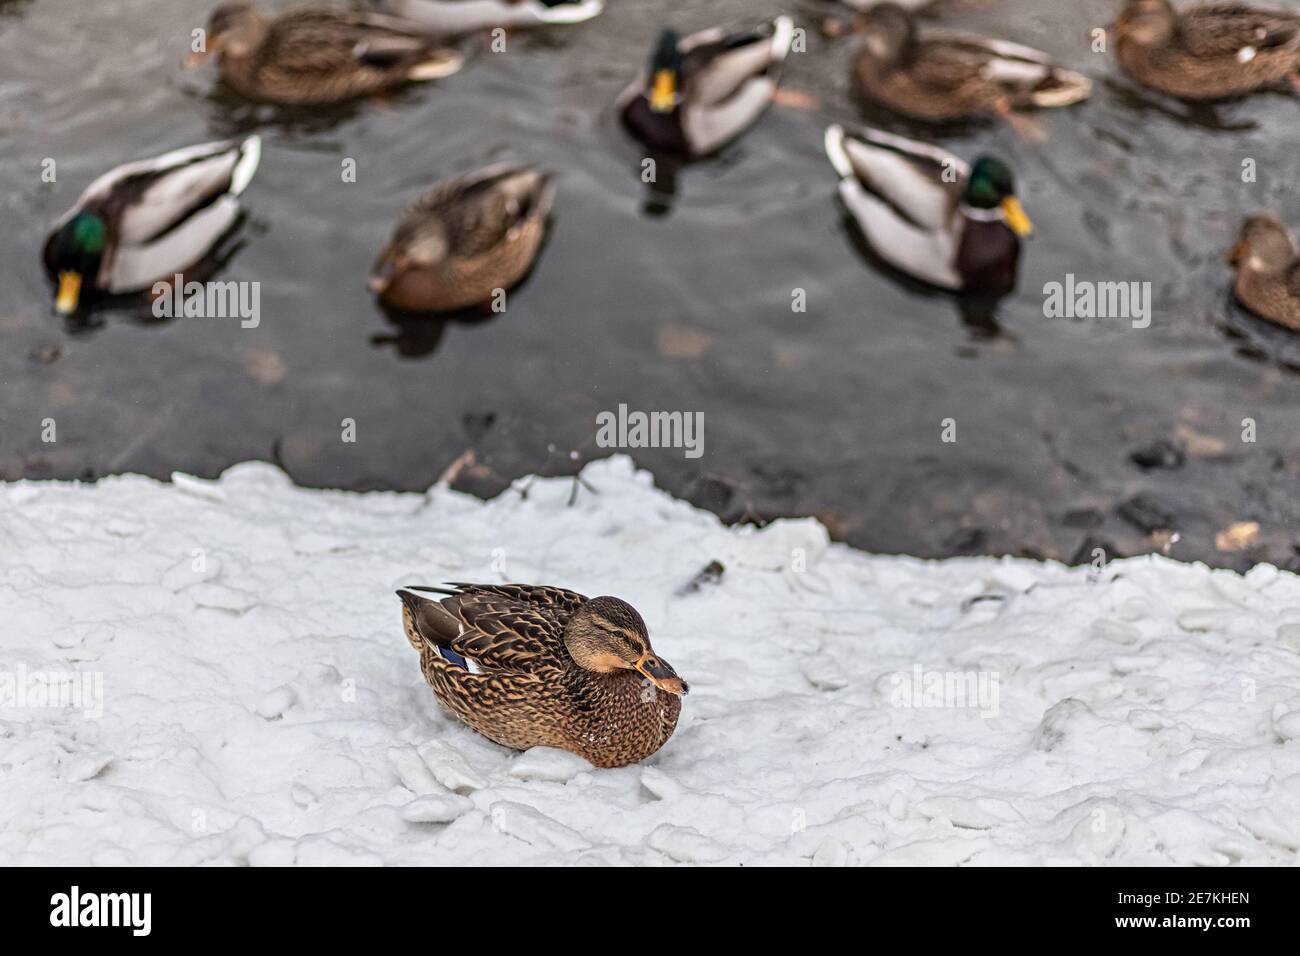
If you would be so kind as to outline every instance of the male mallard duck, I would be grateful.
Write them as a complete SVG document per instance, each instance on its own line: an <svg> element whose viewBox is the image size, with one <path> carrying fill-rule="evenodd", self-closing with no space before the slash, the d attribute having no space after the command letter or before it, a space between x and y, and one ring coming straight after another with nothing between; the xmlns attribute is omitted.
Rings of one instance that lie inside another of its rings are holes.
<svg viewBox="0 0 1300 956"><path fill-rule="evenodd" d="M488 304L499 289L506 290L518 283L531 269L543 239L554 193L550 175L529 166L498 164L437 184L407 209L373 267L370 285L383 304L397 310L423 312L451 312Z"/></svg>
<svg viewBox="0 0 1300 956"><path fill-rule="evenodd" d="M1013 110L1028 107L1058 107L1080 102L1090 94L1091 82L1086 76L1059 66L1045 54L1035 49L995 39L934 31L921 35L911 14L894 3L886 3L868 10L862 19L863 44L854 61L854 77L861 94L893 110L923 121L948 122L993 114L1010 115Z"/></svg>
<svg viewBox="0 0 1300 956"><path fill-rule="evenodd" d="M242 141L213 142L176 150L154 158L122 165L95 179L54 226L43 247L43 261L49 276L57 282L55 311L66 316L74 313L87 294L118 294L142 291L187 270L204 260L235 224L240 214L239 197L256 172L260 156L260 138L252 135Z"/></svg>
<svg viewBox="0 0 1300 956"><path fill-rule="evenodd" d="M406 638L420 654L423 673L438 700L468 726L497 743L518 750L544 745L574 752L598 767L618 767L639 761L658 751L673 733L688 686L652 648L644 621L634 608L618 598L603 596L590 599L568 590L542 586L454 584L447 588L400 589Z"/></svg>
<svg viewBox="0 0 1300 956"><path fill-rule="evenodd" d="M873 250L884 260L914 277L946 289L1000 294L1014 288L1021 239L1033 230L1016 196L1012 173L1005 163L987 156L978 158L973 166L937 147L868 128L851 135L835 124L825 131L825 149L840 178L839 194Z"/></svg>
<svg viewBox="0 0 1300 956"><path fill-rule="evenodd" d="M205 51L190 56L186 65L194 66L210 55L217 54L220 76L233 90L251 99L289 105L323 105L361 97L414 82L438 79L457 72L464 62L458 53L438 46L436 40L413 25L393 16L313 8L290 11L268 21L250 3L233 3L218 7L210 17Z"/></svg>
<svg viewBox="0 0 1300 956"><path fill-rule="evenodd" d="M419 25L434 33L445 36L455 36L498 27L523 28L538 26L577 24L596 17L604 10L604 0L387 0L386 7L394 14Z"/></svg>
<svg viewBox="0 0 1300 956"><path fill-rule="evenodd" d="M764 112L777 88L779 67L789 51L794 35L793 21L783 16L748 33L728 33L722 29L704 30L681 39L673 30L662 30L648 69L624 91L618 99L619 112L629 131L654 150L697 158L714 152L746 130Z"/></svg>
<svg viewBox="0 0 1300 956"><path fill-rule="evenodd" d="M1244 221L1237 243L1228 254L1228 261L1237 266L1233 290L1239 302L1260 317L1300 333L1300 251L1292 234L1280 220L1271 215L1254 215Z"/></svg>
<svg viewBox="0 0 1300 956"><path fill-rule="evenodd" d="M1177 12L1167 0L1130 0L1110 30L1116 35L1115 55L1123 71L1145 86L1189 100L1216 99L1241 95L1261 89L1294 86L1300 73L1300 17L1294 13L1256 9L1243 4L1209 5Z"/></svg>

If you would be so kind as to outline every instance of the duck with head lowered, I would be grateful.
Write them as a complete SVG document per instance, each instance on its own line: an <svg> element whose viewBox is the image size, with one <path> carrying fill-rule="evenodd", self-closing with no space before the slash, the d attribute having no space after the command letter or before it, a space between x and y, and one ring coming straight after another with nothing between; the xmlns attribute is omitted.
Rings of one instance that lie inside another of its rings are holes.
<svg viewBox="0 0 1300 956"><path fill-rule="evenodd" d="M648 69L623 91L616 106L627 130L652 150L693 159L716 152L752 126L769 106L777 89L780 68L792 45L795 30L790 18L782 16L749 32L729 32L718 27L682 37L670 29L660 32Z"/></svg>
<svg viewBox="0 0 1300 956"><path fill-rule="evenodd" d="M447 313L485 306L520 282L533 267L545 237L547 222L554 198L553 176L530 165L496 164L435 185L408 207L373 266L369 286L387 308L409 312Z"/></svg>
<svg viewBox="0 0 1300 956"><path fill-rule="evenodd" d="M1021 240L1033 231L1016 195L1014 175L1002 160L985 156L968 165L964 160L935 146L877 130L862 129L852 133L835 124L825 131L825 149L838 176L840 197L872 250L889 264L915 278L941 288L961 292L1004 294L1015 287Z"/></svg>
<svg viewBox="0 0 1300 956"><path fill-rule="evenodd" d="M47 272L56 285L55 312L64 315L74 315L85 300L98 296L141 292L203 263L241 218L240 198L259 165L261 146L259 136L244 139L207 143L176 150L157 157L122 165L96 178L55 225L44 243L42 258Z"/></svg>
<svg viewBox="0 0 1300 956"><path fill-rule="evenodd" d="M501 745L518 750L545 746L569 750L598 767L618 767L641 761L658 751L674 732L688 686L653 648L641 614L626 602L611 596L589 598L568 590L548 586L455 584L444 587L411 587L400 589L405 636L420 655L423 674L438 701L472 729Z"/></svg>

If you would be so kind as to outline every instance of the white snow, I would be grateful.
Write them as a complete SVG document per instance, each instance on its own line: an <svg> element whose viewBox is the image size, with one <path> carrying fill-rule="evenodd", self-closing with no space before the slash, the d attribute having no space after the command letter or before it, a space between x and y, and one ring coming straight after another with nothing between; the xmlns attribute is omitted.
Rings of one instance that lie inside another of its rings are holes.
<svg viewBox="0 0 1300 956"><path fill-rule="evenodd" d="M268 464L240 464L214 483L181 476L168 485L132 475L89 484L19 482L0 489L0 864L794 863L839 864L1172 864L1297 863L1300 844L1300 578L1263 564L1244 576L1154 557L1114 562L1101 572L1019 560L965 559L938 562L871 556L832 543L815 520L779 521L762 530L729 527L658 490L623 457L590 464L576 506L566 507L571 482L551 479L485 503L439 487L422 496L301 490ZM656 648L692 685L676 735L642 766L600 771L561 751L510 752L478 736L438 709L401 630L396 586L449 580L542 582L628 598L646 617ZM927 695L947 672L969 680L972 698ZM41 695L56 677L75 678L76 697L50 707ZM714 558L726 567L720 581L676 593Z"/></svg>

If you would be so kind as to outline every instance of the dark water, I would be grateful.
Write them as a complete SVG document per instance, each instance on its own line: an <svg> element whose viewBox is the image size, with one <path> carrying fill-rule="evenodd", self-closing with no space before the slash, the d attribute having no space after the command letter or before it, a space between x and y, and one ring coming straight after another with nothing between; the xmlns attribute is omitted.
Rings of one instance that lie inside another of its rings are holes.
<svg viewBox="0 0 1300 956"><path fill-rule="evenodd" d="M613 125L609 106L664 21L687 29L778 12L778 2L611 0L606 15L578 28L512 39L504 55L481 50L459 76L384 101L304 116L252 108L217 88L212 71L181 72L190 30L206 21L207 0L13 0L0 4L0 359L0 477L92 477L118 472L214 474L240 459L273 459L308 486L424 488L468 448L476 455L458 485L486 495L522 473L571 471L568 449L595 457L595 415L619 406L705 413L705 456L694 461L671 449L634 452L664 486L733 519L816 513L842 538L872 550L922 554L1019 553L1067 559L1099 542L1115 554L1156 550L1137 505L1164 511L1180 535L1170 554L1238 567L1260 559L1295 567L1300 536L1300 351L1295 340L1231 308L1224 254L1244 213L1269 208L1300 227L1295 99L1272 95L1199 112L1135 96L1106 56L1090 52L1088 30L1114 15L1111 1L950 3L935 19L1045 48L1098 80L1091 102L1041 115L1049 140L1031 145L1000 124L950 131L940 138L966 156L990 149L1011 159L1038 232L1023 256L1019 292L999 305L996 321L965 315L957 302L886 274L866 261L843 220L820 141L824 123L862 115L844 87L852 43L817 37L788 66L785 85L818 98L815 110L775 106L752 133L717 159L682 171L671 214L650 217L637 171L641 154ZM262 167L245 197L250 216L223 278L261 281L261 326L242 330L237 319L156 320L138 307L100 311L89 328L69 329L52 316L37 253L48 225L95 175L122 161L253 128L265 137ZM555 223L538 267L504 314L476 322L391 321L366 292L367 269L402 206L433 180L503 157L534 161L561 173ZM1152 281L1155 320L1143 331L1122 320L1045 319L1042 286L1070 272L1083 279ZM1129 455L1161 438L1185 449L1181 465L1142 470ZM1218 552L1214 533L1241 519L1262 525L1253 550ZM341 183L341 158L357 159L358 182ZM57 184L41 183L42 158L57 160ZM43 418L56 419L58 443L41 443ZM357 420L357 442L340 441L341 419ZM791 312L792 289L807 290L807 312ZM942 419L956 419L957 442L940 441ZM1256 420L1259 440L1243 444L1241 420ZM1242 159L1256 160L1258 182L1242 183Z"/></svg>

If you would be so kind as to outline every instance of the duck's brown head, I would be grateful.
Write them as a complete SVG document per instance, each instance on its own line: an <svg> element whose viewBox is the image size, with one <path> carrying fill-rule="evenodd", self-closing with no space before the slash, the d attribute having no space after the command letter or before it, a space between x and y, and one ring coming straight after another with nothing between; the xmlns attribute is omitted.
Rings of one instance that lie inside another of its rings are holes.
<svg viewBox="0 0 1300 956"><path fill-rule="evenodd" d="M620 670L635 670L651 681L655 686L669 693L682 696L688 692L688 687L671 666L654 652L643 619L632 606L618 598L602 596L588 600L570 619L563 634L566 647L576 663L588 670L600 673L611 673Z"/></svg>
<svg viewBox="0 0 1300 956"><path fill-rule="evenodd" d="M221 4L211 14L208 23L204 49L193 53L186 59L186 66L191 69L203 62L207 57L218 53L234 59L241 59L250 56L261 42L266 32L267 22L252 3L240 2Z"/></svg>
<svg viewBox="0 0 1300 956"><path fill-rule="evenodd" d="M1176 27L1176 14L1169 0L1129 0L1119 17L1110 27L1110 31L1115 37L1128 40L1141 46L1162 46L1168 42Z"/></svg>
<svg viewBox="0 0 1300 956"><path fill-rule="evenodd" d="M863 37L863 48L881 67L893 67L906 61L915 53L916 39L916 25L911 15L902 7L893 3L885 3L873 7L861 18L858 28Z"/></svg>
<svg viewBox="0 0 1300 956"><path fill-rule="evenodd" d="M1270 273L1280 273L1289 268L1296 259L1297 253L1294 241L1288 229L1277 217L1267 214L1257 214L1246 219L1242 225L1237 243L1228 251L1226 259L1230 264L1241 265L1255 272Z"/></svg>

